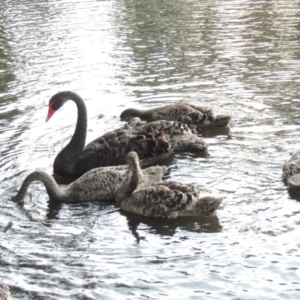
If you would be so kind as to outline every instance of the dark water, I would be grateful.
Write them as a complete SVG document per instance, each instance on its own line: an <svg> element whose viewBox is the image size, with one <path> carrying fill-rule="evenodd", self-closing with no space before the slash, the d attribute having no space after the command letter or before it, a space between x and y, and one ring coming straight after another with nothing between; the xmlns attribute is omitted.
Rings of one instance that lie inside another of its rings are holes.
<svg viewBox="0 0 300 300"><path fill-rule="evenodd" d="M300 28L298 1L156 1L114 1L25 1L2 0L0 6L0 207L0 279L9 285L14 299L298 299L300 288L299 195L290 195L281 181L281 165L299 148L300 84L299 38ZM74 90L85 99L89 116L88 141L111 129L122 126L119 115L125 107L147 108L182 100L213 107L217 113L233 114L230 130L203 131L202 135L210 145L210 157L204 157L187 154L177 154L172 158L170 178L195 184L206 194L222 195L224 199L216 217L167 222L156 222L121 213L113 206L99 203L52 205L42 184L32 184L23 209L10 201L26 175L37 168L52 173L52 164L57 152L70 140L76 119L76 109L73 103L68 103L49 122L45 122L49 98L60 90Z"/></svg>

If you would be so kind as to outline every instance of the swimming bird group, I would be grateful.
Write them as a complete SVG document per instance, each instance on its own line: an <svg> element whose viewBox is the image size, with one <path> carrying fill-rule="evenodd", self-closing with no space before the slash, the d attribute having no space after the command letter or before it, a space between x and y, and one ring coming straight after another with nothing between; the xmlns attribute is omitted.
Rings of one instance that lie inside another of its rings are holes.
<svg viewBox="0 0 300 300"><path fill-rule="evenodd" d="M70 100L74 101L77 107L77 121L74 133L70 141L56 156L53 166L54 173L66 177L71 177L75 180L65 188L61 188L56 182L52 176L42 171L35 171L26 176L18 192L12 199L19 204L23 203L30 184L34 181L42 181L51 200L72 203L79 202L96 201L113 202L123 210L150 217L167 218L174 218L182 216L208 216L213 215L221 202L223 198L210 196L206 197L200 197L200 190L194 186L173 181L164 181L163 177L169 168L165 166L151 166L170 156L174 152L192 152L196 153L208 151L208 145L198 134L202 127L228 127L231 115L215 115L211 108L184 103L176 103L146 110L140 110L132 108L126 109L121 113L120 118L128 122L125 126L108 132L86 145L87 123L87 110L83 99L77 94L71 91L64 91L56 94L50 99L46 121L50 120L54 113ZM290 189L300 190L300 151L297 151L288 161L284 163L282 177Z"/></svg>
<svg viewBox="0 0 300 300"><path fill-rule="evenodd" d="M200 190L195 186L174 181L164 181L163 177L167 170L166 166L153 165L170 156L174 152L192 152L196 153L208 151L208 145L198 134L202 127L227 127L232 116L224 115L215 115L211 108L193 105L186 103L177 103L147 110L127 109L121 113L120 118L129 122L124 126L108 132L86 145L87 123L87 110L83 99L76 93L69 91L56 93L50 100L46 121L50 120L54 114L58 110L69 100L74 101L77 107L77 121L74 133L70 141L56 156L53 166L54 173L66 177L73 177L74 181L63 189L58 185L52 176L42 171L35 171L26 176L14 200L22 205L30 184L34 181L42 181L51 200L72 203L76 202L97 201L113 202L122 210L150 217L161 218L174 218L184 216L209 216L213 215L223 199L215 196L200 197Z"/></svg>

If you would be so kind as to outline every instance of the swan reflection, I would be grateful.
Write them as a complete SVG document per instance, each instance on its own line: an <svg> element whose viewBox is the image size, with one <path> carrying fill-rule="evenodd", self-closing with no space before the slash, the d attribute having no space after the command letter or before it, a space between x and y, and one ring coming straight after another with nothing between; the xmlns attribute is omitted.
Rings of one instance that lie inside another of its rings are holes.
<svg viewBox="0 0 300 300"><path fill-rule="evenodd" d="M221 231L222 227L220 223L217 215L208 217L204 216L194 217L185 217L174 219L162 219L146 217L132 213L123 211L120 211L120 214L126 217L129 229L132 233L138 243L145 238L138 229L140 224L144 224L148 226L147 230L149 233L156 234L164 236L174 236L178 230L185 230L190 232L203 233L216 233Z"/></svg>

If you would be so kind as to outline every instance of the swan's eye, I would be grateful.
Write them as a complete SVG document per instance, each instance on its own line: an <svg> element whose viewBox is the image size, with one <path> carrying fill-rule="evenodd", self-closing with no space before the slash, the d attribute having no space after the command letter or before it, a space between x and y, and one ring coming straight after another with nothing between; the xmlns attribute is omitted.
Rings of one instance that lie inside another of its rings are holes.
<svg viewBox="0 0 300 300"><path fill-rule="evenodd" d="M60 102L50 102L49 105L50 108L51 106L53 110L56 111L62 106L62 103Z"/></svg>

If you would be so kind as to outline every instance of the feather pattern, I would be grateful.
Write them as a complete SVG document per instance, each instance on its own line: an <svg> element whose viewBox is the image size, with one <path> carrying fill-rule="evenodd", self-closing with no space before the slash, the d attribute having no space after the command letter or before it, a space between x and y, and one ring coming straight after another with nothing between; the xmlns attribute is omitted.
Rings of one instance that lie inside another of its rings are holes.
<svg viewBox="0 0 300 300"><path fill-rule="evenodd" d="M298 151L292 155L290 159L283 164L282 171L282 178L285 183L288 184L289 188L293 189L300 190L300 151Z"/></svg>
<svg viewBox="0 0 300 300"><path fill-rule="evenodd" d="M159 107L146 110L141 110L130 108L125 110L121 113L120 117L126 121L128 121L134 117L138 117L145 121L150 122L160 120L171 120L180 122L185 123L191 128L198 129L202 127L223 127L227 126L231 118L231 115L215 115L212 109L207 107L193 105L186 103L176 103L168 105Z"/></svg>
<svg viewBox="0 0 300 300"><path fill-rule="evenodd" d="M115 197L116 190L123 184L130 179L130 174L124 166L122 171L119 166L117 167L105 167L93 169L89 171L63 189L61 189L50 175L42 171L35 171L29 174L24 180L20 189L16 196L12 197L14 202L23 203L25 196L30 185L34 181L40 181L44 184L51 199L60 202L71 202L69 203L77 202L98 201L113 202ZM140 174L138 189L143 188L153 183L159 182L167 170L167 166L155 166L144 169Z"/></svg>
<svg viewBox="0 0 300 300"><path fill-rule="evenodd" d="M107 133L85 146L87 127L87 113L85 104L81 97L76 93L69 91L56 93L50 100L48 115L46 121L48 121L57 110L64 105L66 101L70 100L74 101L77 106L78 114L75 132L70 141L60 152L55 159L53 168L55 173L64 176L73 176L77 177L94 168L105 166L114 166L124 164L124 160L127 153L131 151L136 151L143 160L144 164L157 162L161 158L167 157L172 153L171 145L165 138L160 135L155 136L144 131L141 131L133 133L127 130L118 130Z"/></svg>
<svg viewBox="0 0 300 300"><path fill-rule="evenodd" d="M127 128L129 127L133 130L142 130L147 132L153 135L157 135L162 131L170 142L173 148L173 151L180 152L191 152L196 153L201 152L208 151L208 146L207 142L202 139L198 136L197 131L190 129L187 124L176 121L161 120L150 122L142 125L142 121L137 116L129 121Z"/></svg>
<svg viewBox="0 0 300 300"><path fill-rule="evenodd" d="M127 162L132 169L132 175L129 181L122 185L116 192L116 204L123 210L150 217L173 218L184 216L210 216L214 214L216 209L220 205L222 198L212 196L200 198L200 191L192 185L173 181L156 183L142 189L136 190L139 180L139 175L141 171L137 154L131 151L126 158Z"/></svg>

